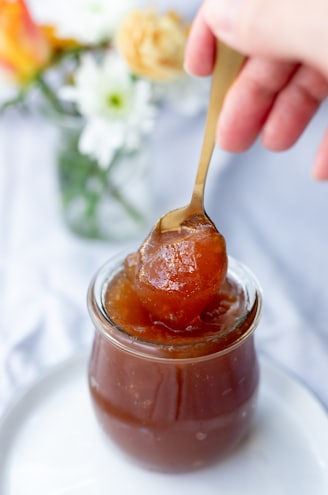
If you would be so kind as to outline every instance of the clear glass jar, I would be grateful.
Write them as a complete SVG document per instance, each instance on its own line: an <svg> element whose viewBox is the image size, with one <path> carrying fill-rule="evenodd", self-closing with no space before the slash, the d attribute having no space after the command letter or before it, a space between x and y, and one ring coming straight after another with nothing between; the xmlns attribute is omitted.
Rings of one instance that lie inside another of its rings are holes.
<svg viewBox="0 0 328 495"><path fill-rule="evenodd" d="M150 228L153 203L150 180L150 160L149 143L145 140L137 151L129 151L125 149L118 150L111 161L104 167L98 161L79 151L79 141L84 122L80 116L57 116L55 121L58 133L56 156L58 187L62 217L67 227L74 233L81 237L113 241L123 241L138 238Z"/></svg>
<svg viewBox="0 0 328 495"><path fill-rule="evenodd" d="M229 259L228 276L238 284L244 295L244 307L238 319L229 324L227 331L202 338L186 338L182 341L162 343L147 340L129 334L122 328L117 327L106 310L104 300L108 283L121 268L123 256L110 259L96 275L90 286L88 296L88 309L95 328L94 341L89 363L89 386L96 415L104 431L132 459L146 468L166 472L180 472L194 470L212 463L223 457L234 448L249 430L254 417L259 379L259 368L254 342L254 333L260 318L262 299L257 281L246 267L233 259Z"/></svg>

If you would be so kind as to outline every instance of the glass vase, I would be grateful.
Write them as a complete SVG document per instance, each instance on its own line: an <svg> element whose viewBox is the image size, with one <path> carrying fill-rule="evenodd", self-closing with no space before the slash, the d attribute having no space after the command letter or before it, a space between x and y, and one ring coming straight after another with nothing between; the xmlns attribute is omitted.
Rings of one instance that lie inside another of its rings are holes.
<svg viewBox="0 0 328 495"><path fill-rule="evenodd" d="M149 150L146 142L136 151L118 150L111 161L106 167L101 166L98 161L83 154L79 151L79 141L83 123L81 118L70 117L57 122L59 132L58 136L56 160L61 212L65 223L71 231L81 237L114 241L123 241L139 237L140 233L147 230L150 226L151 196L149 165Z"/></svg>

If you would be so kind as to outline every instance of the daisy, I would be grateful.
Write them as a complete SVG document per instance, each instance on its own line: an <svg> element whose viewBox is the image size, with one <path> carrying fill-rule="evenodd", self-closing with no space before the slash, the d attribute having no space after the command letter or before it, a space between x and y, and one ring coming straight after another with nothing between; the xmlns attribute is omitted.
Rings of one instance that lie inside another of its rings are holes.
<svg viewBox="0 0 328 495"><path fill-rule="evenodd" d="M107 167L118 149L135 150L140 146L143 138L152 130L156 114L156 108L152 99L152 86L148 81L132 78L127 66L117 53L108 52L102 61L97 61L88 54L84 57L76 74L75 85L63 88L60 94L63 99L73 101L76 105L78 110L85 119L85 125L82 131L79 143L80 152L96 158L102 167Z"/></svg>

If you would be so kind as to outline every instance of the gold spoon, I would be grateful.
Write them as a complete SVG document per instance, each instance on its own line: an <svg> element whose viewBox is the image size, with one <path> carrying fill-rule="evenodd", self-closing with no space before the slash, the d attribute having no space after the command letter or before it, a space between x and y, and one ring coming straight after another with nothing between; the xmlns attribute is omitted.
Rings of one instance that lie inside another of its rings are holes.
<svg viewBox="0 0 328 495"><path fill-rule="evenodd" d="M212 223L205 211L204 206L204 194L206 178L212 155L215 143L215 137L217 120L223 104L226 93L237 75L244 60L244 56L217 40L216 49L216 59L212 77L211 90L209 103L202 148L197 172L191 200L189 205L169 212L160 218L157 225L157 231L163 232L170 231L179 231L182 225L191 218L197 216L197 223Z"/></svg>
<svg viewBox="0 0 328 495"><path fill-rule="evenodd" d="M225 279L227 267L227 258L225 241L205 212L203 200L206 177L214 147L216 124L226 93L238 72L243 61L243 57L220 42L217 45L216 60L213 74L209 106L202 149L192 197L189 205L167 213L156 224L137 252L126 258L126 267L128 275L134 282L135 289L143 305L155 319L164 323L170 328L185 328L210 302Z"/></svg>

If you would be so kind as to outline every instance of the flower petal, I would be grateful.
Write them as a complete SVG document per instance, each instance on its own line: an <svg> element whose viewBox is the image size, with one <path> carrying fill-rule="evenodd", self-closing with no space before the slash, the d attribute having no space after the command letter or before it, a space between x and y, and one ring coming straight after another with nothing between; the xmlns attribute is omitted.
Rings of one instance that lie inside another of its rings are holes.
<svg viewBox="0 0 328 495"><path fill-rule="evenodd" d="M48 64L51 56L51 51L50 46L38 25L34 22L26 5L24 0L0 0L0 65L11 74L14 79L21 82L26 82L33 78L37 71Z"/></svg>

